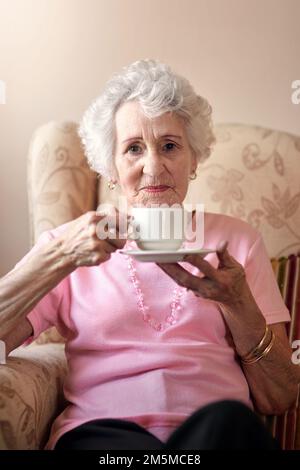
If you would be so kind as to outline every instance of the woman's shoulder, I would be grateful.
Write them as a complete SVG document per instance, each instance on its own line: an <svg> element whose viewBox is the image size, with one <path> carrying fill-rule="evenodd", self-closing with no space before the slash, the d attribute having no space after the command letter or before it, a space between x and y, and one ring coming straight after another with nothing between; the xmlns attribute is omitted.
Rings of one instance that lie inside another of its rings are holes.
<svg viewBox="0 0 300 470"><path fill-rule="evenodd" d="M204 219L205 229L210 229L214 227L222 227L225 229L237 229L241 232L244 232L255 237L259 236L259 231L251 225L246 221L242 219L235 217L231 215L223 214L218 213L204 212Z"/></svg>
<svg viewBox="0 0 300 470"><path fill-rule="evenodd" d="M249 249L261 235L258 230L251 225L246 221L230 215L206 212L204 214L204 230L205 246L210 245L222 240L228 240L231 248L240 248L242 245L245 249Z"/></svg>

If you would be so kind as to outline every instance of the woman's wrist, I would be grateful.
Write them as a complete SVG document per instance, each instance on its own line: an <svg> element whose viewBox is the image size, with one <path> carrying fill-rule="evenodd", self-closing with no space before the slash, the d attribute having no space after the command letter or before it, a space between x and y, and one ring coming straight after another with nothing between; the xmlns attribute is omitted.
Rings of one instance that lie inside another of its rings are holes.
<svg viewBox="0 0 300 470"><path fill-rule="evenodd" d="M13 328L17 327L21 319L30 312L43 297L69 274L72 272L73 268L67 258L63 256L59 246L61 244L54 239L48 242L32 253L24 263L16 268L0 279L0 312L1 338L5 337Z"/></svg>
<svg viewBox="0 0 300 470"><path fill-rule="evenodd" d="M68 253L64 246L64 242L62 238L55 238L48 243L43 246L40 253L41 257L39 261L43 268L50 272L48 274L56 273L59 277L63 278L75 270L74 256L72 253Z"/></svg>
<svg viewBox="0 0 300 470"><path fill-rule="evenodd" d="M273 331L266 324L266 327L264 335L260 342L246 355L240 357L242 364L245 365L257 363L259 361L263 358L266 357L272 348L275 341L275 335Z"/></svg>
<svg viewBox="0 0 300 470"><path fill-rule="evenodd" d="M252 296L250 296L229 305L219 304L219 306L227 325L231 333L237 354L242 357L246 355L259 344L266 330L266 320Z"/></svg>

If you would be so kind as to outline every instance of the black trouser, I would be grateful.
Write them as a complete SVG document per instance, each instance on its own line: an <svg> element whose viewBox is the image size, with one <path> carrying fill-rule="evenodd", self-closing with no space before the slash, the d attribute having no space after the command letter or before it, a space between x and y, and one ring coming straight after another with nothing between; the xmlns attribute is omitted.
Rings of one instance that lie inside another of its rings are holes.
<svg viewBox="0 0 300 470"><path fill-rule="evenodd" d="M158 450L162 449L169 450L185 449L190 450L232 449L280 449L278 442L272 437L256 414L243 404L237 401L218 401L197 410L184 421L169 437L165 444L144 428L137 424L129 421L117 419L99 419L88 422L64 434L57 442L55 449L101 450L148 450Z"/></svg>

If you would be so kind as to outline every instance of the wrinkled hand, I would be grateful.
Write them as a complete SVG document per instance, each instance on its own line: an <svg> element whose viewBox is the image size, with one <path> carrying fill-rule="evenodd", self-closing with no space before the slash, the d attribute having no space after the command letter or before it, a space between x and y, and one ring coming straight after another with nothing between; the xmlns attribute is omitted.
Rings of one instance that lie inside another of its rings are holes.
<svg viewBox="0 0 300 470"><path fill-rule="evenodd" d="M195 295L224 304L224 305L231 306L243 300L249 293L249 288L243 266L230 255L227 249L228 242L221 242L217 248L217 254L219 261L217 270L199 254L191 254L184 257L183 261L188 262L198 268L205 276L201 278L190 273L177 263L156 263L162 270L177 282L181 286L193 291Z"/></svg>
<svg viewBox="0 0 300 470"><path fill-rule="evenodd" d="M98 235L99 222L107 215L96 211L91 211L87 212L71 222L66 231L62 233L60 237L54 242L59 243L61 256L67 259L70 266L75 269L81 266L96 266L110 259L112 253L119 249L124 247L127 238L120 238L119 225L120 217L127 217L116 209L116 228L115 233L104 239L100 239Z"/></svg>

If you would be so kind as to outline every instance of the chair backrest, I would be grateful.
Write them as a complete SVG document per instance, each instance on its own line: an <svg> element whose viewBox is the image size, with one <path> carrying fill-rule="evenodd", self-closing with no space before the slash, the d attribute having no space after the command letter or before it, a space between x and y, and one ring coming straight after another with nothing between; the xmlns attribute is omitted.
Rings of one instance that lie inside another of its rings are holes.
<svg viewBox="0 0 300 470"><path fill-rule="evenodd" d="M27 163L27 181L30 222L30 234L31 246L35 243L38 237L43 231L48 230L74 219L89 210L93 210L97 204L97 175L88 166L77 132L77 124L73 122L49 122L36 130L31 140Z"/></svg>
<svg viewBox="0 0 300 470"><path fill-rule="evenodd" d="M42 232L56 227L76 218L83 213L94 209L97 205L97 175L88 166L77 132L77 124L73 122L50 122L38 128L31 139L27 164L27 183L30 224L30 245L34 245L38 237ZM41 344L52 342L65 342L54 327L42 333L35 342Z"/></svg>

